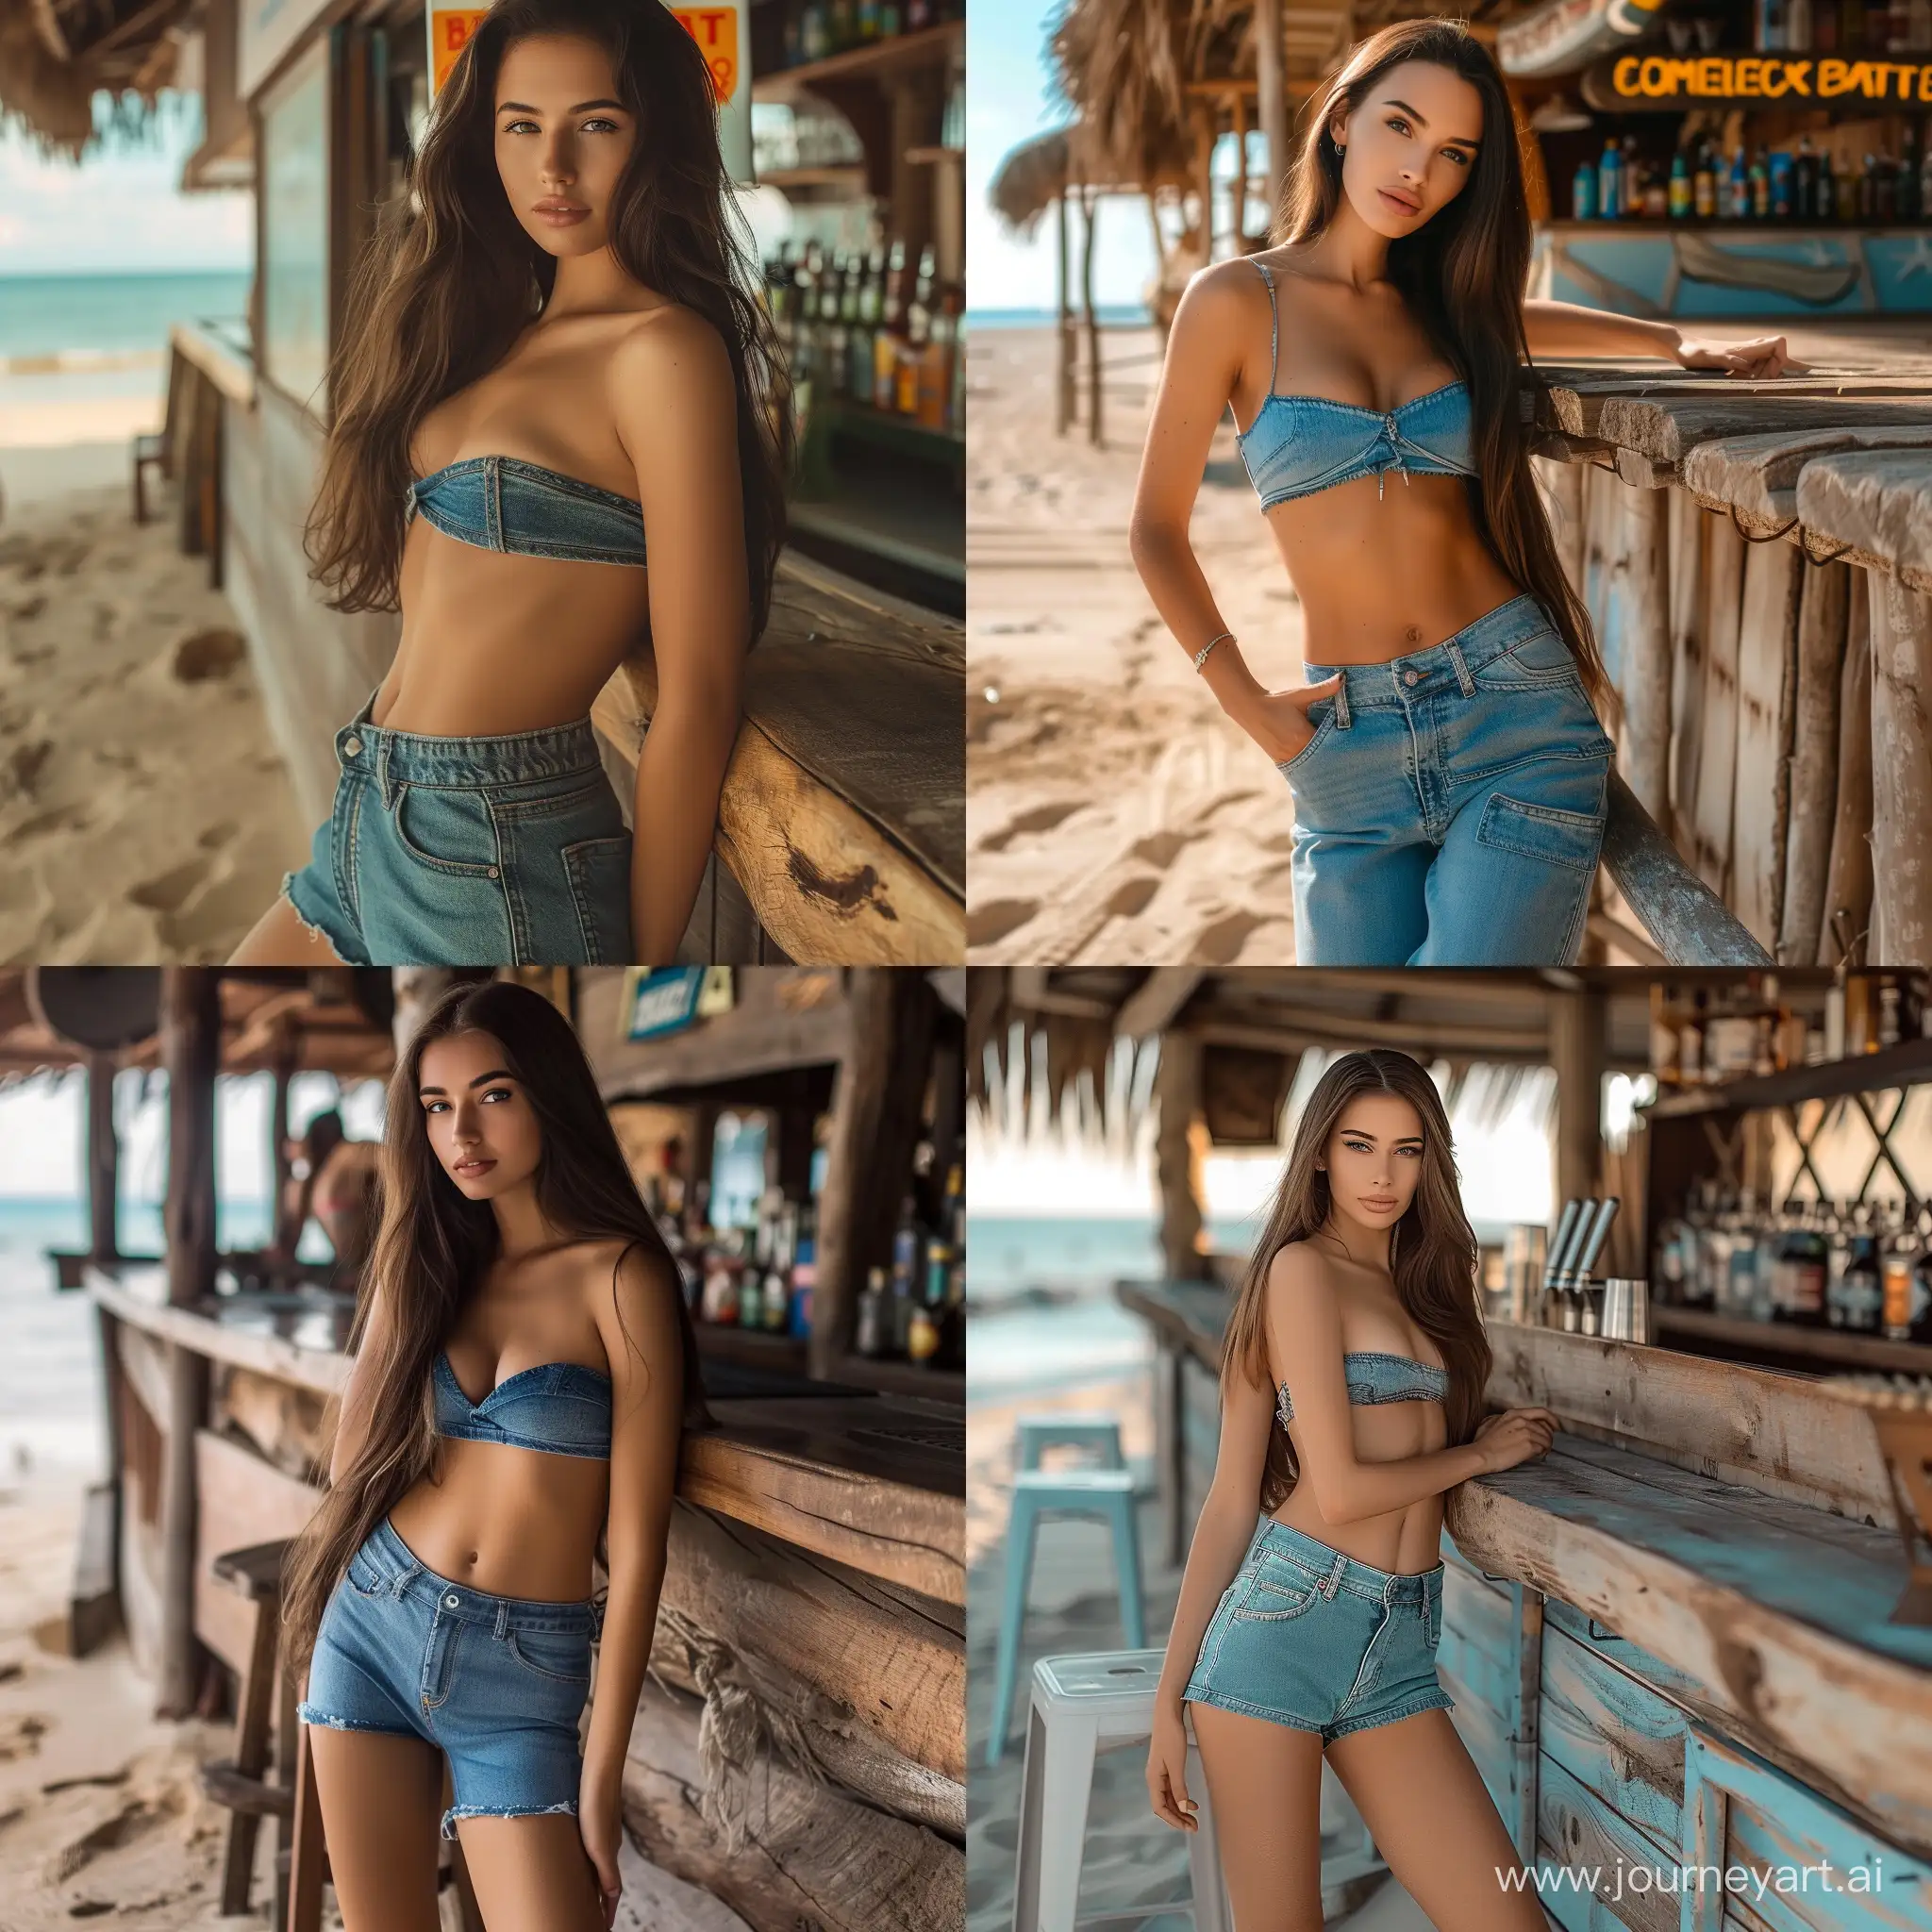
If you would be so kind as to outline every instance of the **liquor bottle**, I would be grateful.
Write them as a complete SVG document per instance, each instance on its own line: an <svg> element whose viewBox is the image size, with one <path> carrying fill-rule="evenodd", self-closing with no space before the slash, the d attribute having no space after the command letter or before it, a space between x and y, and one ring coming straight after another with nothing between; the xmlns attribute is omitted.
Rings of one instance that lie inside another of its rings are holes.
<svg viewBox="0 0 1932 1932"><path fill-rule="evenodd" d="M1818 174L1815 196L1815 219L1822 223L1831 223L1837 217L1837 193L1829 148L1821 149L1818 163Z"/></svg>
<svg viewBox="0 0 1932 1932"><path fill-rule="evenodd" d="M1863 0L1840 0L1840 22L1839 26L1840 51L1846 55L1856 56L1866 51L1867 43L1866 8Z"/></svg>
<svg viewBox="0 0 1932 1932"><path fill-rule="evenodd" d="M1877 206L1876 158L1869 152L1864 156L1858 182L1858 215L1860 220L1870 223L1876 219Z"/></svg>
<svg viewBox="0 0 1932 1932"><path fill-rule="evenodd" d="M1921 1208L1916 1227L1917 1257L1914 1265L1914 1283L1910 1297L1911 1318L1908 1340L1922 1343L1932 1342L1932 1208Z"/></svg>
<svg viewBox="0 0 1932 1932"><path fill-rule="evenodd" d="M1579 221L1592 220L1596 217L1597 170L1586 159L1578 164L1572 185L1573 202L1572 219Z"/></svg>
<svg viewBox="0 0 1932 1932"><path fill-rule="evenodd" d="M859 1297L856 1310L855 1347L858 1354L866 1358L879 1359L889 1352L890 1314L885 1270L875 1266L869 1270L866 1289Z"/></svg>
<svg viewBox="0 0 1932 1932"><path fill-rule="evenodd" d="M1907 0L1890 0L1888 15L1888 27L1886 41L1886 52L1901 56L1909 50L1909 17Z"/></svg>
<svg viewBox="0 0 1932 1932"><path fill-rule="evenodd" d="M1894 219L1903 225L1919 221L1921 213L1920 188L1920 162L1913 151L1913 131L1908 124L1905 128L1896 175ZM1932 7L1932 0L1924 0L1924 4Z"/></svg>
<svg viewBox="0 0 1932 1932"><path fill-rule="evenodd" d="M1635 134L1626 134L1623 141L1621 170L1623 181L1620 196L1620 214L1626 218L1641 216L1646 212L1641 192L1632 193L1632 184L1640 182L1641 173Z"/></svg>
<svg viewBox="0 0 1932 1932"><path fill-rule="evenodd" d="M1775 150L1769 156L1769 197L1771 217L1775 220L1790 220L1793 213L1793 175L1791 156L1783 150Z"/></svg>
<svg viewBox="0 0 1932 1932"><path fill-rule="evenodd" d="M1810 222L1816 212L1815 196L1817 177L1815 158L1812 153L1808 135L1801 135L1794 164L1793 212L1797 220Z"/></svg>
<svg viewBox="0 0 1932 1932"><path fill-rule="evenodd" d="M1755 220L1767 219L1770 214L1769 173L1766 167L1763 149L1760 145L1754 158L1748 173L1751 201L1750 215Z"/></svg>
<svg viewBox="0 0 1932 1932"><path fill-rule="evenodd" d="M1785 25L1785 52L1801 54L1811 52L1813 47L1813 23L1811 0L1787 0Z"/></svg>
<svg viewBox="0 0 1932 1932"><path fill-rule="evenodd" d="M1839 0L1813 0L1813 49L1819 55L1831 55L1839 50L1840 27L1840 14Z"/></svg>
<svg viewBox="0 0 1932 1932"><path fill-rule="evenodd" d="M1740 143L1734 151L1729 176L1729 196L1726 213L1733 220L1747 220L1751 213L1751 187L1744 148Z"/></svg>
<svg viewBox="0 0 1932 1932"><path fill-rule="evenodd" d="M1881 1333L1890 1341L1910 1341L1924 1312L1917 1303L1924 1281L1919 1266L1924 1257L1923 1243L1915 1228L1908 1228L1902 1217L1888 1233L1881 1258Z"/></svg>
<svg viewBox="0 0 1932 1932"><path fill-rule="evenodd" d="M763 1280L758 1269L754 1267L745 1270L740 1277L735 1319L740 1326L754 1330L763 1328Z"/></svg>
<svg viewBox="0 0 1932 1932"><path fill-rule="evenodd" d="M1896 196L1896 171L1890 156L1881 158L1878 163L1874 187L1874 219L1880 224L1890 224L1895 217Z"/></svg>
<svg viewBox="0 0 1932 1932"><path fill-rule="evenodd" d="M1714 218L1717 212L1717 178L1712 151L1707 144L1700 143L1692 185L1692 206L1698 218L1707 220Z"/></svg>
<svg viewBox="0 0 1932 1932"><path fill-rule="evenodd" d="M874 407L890 411L894 406L897 378L896 369L901 325L902 291L905 265L904 242L895 238L891 244L884 288L882 313L874 338Z"/></svg>
<svg viewBox="0 0 1932 1932"><path fill-rule="evenodd" d="M1683 153L1680 149L1673 158L1669 174L1667 194L1667 214L1671 220L1683 220L1690 214L1693 203L1692 180Z"/></svg>
<svg viewBox="0 0 1932 1932"><path fill-rule="evenodd" d="M1932 51L1932 0L1908 0L1907 9L1907 53L1911 54L1924 54Z"/></svg>
<svg viewBox="0 0 1932 1932"><path fill-rule="evenodd" d="M1873 1224L1872 1211L1865 1203L1855 1208L1851 1248L1841 1284L1842 1325L1848 1332L1876 1334L1880 1327L1882 1309L1882 1289L1878 1259L1879 1234Z"/></svg>
<svg viewBox="0 0 1932 1932"><path fill-rule="evenodd" d="M1620 195L1621 154L1615 139L1608 139L1598 165L1597 208L1603 218L1615 218L1620 212Z"/></svg>
<svg viewBox="0 0 1932 1932"><path fill-rule="evenodd" d="M895 407L899 414L916 418L920 405L920 367L930 339L934 251L929 244L922 252L912 298L907 312L906 344L898 363L898 378Z"/></svg>
<svg viewBox="0 0 1932 1932"><path fill-rule="evenodd" d="M1922 156L1920 167L1918 200L1919 219L1923 221L1932 218L1932 138L1922 142Z"/></svg>
<svg viewBox="0 0 1932 1932"><path fill-rule="evenodd" d="M1827 1248L1816 1208L1807 1207L1799 1217L1792 1237L1792 1269L1787 1319L1804 1325L1824 1326L1826 1320L1824 1297L1827 1269Z"/></svg>
<svg viewBox="0 0 1932 1932"><path fill-rule="evenodd" d="M917 1295L922 1241L915 1198L909 1192L903 1198L899 1221L894 1232L891 1274L891 1317L889 1324L890 1348L894 1355L906 1354L910 1316Z"/></svg>

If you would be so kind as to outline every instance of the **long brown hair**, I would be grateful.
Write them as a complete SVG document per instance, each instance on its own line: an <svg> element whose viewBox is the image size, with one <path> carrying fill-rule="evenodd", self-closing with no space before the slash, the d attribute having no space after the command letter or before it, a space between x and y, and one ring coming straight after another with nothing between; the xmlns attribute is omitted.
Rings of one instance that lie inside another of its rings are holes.
<svg viewBox="0 0 1932 1932"><path fill-rule="evenodd" d="M468 1200L450 1180L429 1145L418 1092L421 1055L431 1041L468 1032L488 1033L503 1047L506 1067L522 1085L541 1123L541 1149L534 1185L545 1221L582 1239L618 1239L658 1258L667 1283L679 1283L678 1269L638 1191L575 1034L550 1000L511 981L454 985L432 1008L397 1064L390 1083L379 1161L380 1224L348 1346L358 1351L379 1294L386 1313L375 1360L364 1364L366 1430L361 1444L293 1544L285 1572L283 1619L292 1667L299 1671L309 1658L324 1608L354 1553L406 1492L431 1471L438 1447L430 1377L432 1364L498 1253L498 1224L489 1204ZM681 1290L675 1288L682 1342L682 1408L686 1430L709 1423L695 1337ZM341 1416L337 1403L325 1434L331 1443Z"/></svg>
<svg viewBox="0 0 1932 1932"><path fill-rule="evenodd" d="M464 47L440 94L405 189L381 210L375 235L359 260L331 375L332 413L318 491L304 536L313 576L331 590L330 609L396 609L413 430L431 408L495 368L550 298L557 262L522 229L509 206L493 159L496 77L508 46L540 34L587 38L610 54L619 97L637 121L634 147L611 199L609 250L629 278L700 314L721 336L732 364L754 643L767 624L777 557L785 538L785 483L793 452L790 408L782 403L782 361L770 319L753 293L758 266L739 232L718 135L716 98L709 70L694 40L667 7L619 0L497 0Z"/></svg>
<svg viewBox="0 0 1932 1932"><path fill-rule="evenodd" d="M1362 1093L1386 1092L1408 1101L1424 1124L1421 1172L1414 1197L1391 1232L1391 1274L1405 1310L1437 1345L1449 1374L1445 1412L1450 1445L1469 1441L1482 1414L1491 1358L1476 1297L1477 1242L1461 1205L1449 1124L1434 1083L1418 1061L1396 1050L1380 1048L1343 1054L1323 1073L1301 1115L1290 1158L1244 1273L1226 1331L1221 1371L1224 1391L1238 1374L1260 1388L1271 1384L1265 1328L1265 1302L1270 1266L1282 1246L1310 1239L1327 1224L1331 1205L1328 1174L1314 1164L1325 1152L1346 1106ZM1261 1511L1273 1514L1299 1482L1297 1459L1286 1430L1271 1425L1260 1501Z"/></svg>
<svg viewBox="0 0 1932 1932"><path fill-rule="evenodd" d="M1478 532L1501 569L1540 602L1571 650L1591 702L1615 703L1587 610L1561 567L1545 508L1529 464L1528 435L1518 407L1521 381L1541 386L1529 361L1522 311L1532 242L1516 119L1491 52L1459 21L1419 17L1388 25L1357 44L1321 94L1310 96L1307 125L1270 232L1274 245L1310 241L1327 229L1342 199L1343 156L1329 134L1333 118L1357 110L1384 74L1399 63L1421 59L1446 68L1473 85L1483 103L1484 126L1471 178L1458 194L1415 232L1390 243L1387 277L1470 391L1475 476L1468 484Z"/></svg>

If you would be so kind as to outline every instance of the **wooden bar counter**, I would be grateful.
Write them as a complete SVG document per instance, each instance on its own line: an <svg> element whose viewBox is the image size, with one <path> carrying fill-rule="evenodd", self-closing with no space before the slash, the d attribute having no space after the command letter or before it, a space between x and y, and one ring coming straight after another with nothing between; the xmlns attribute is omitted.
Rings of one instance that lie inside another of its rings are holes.
<svg viewBox="0 0 1932 1932"><path fill-rule="evenodd" d="M1932 1626L1890 1622L1910 1574L1870 1416L1803 1377L1492 1320L1490 1407L1549 1406L1563 1424L1548 1457L1449 1491L1444 1537L1444 1631L1438 1662L1456 1722L1524 1859L1551 1873L1541 1902L1565 1932L1859 1931L1932 1925ZM1184 1531L1206 1467L1189 1451L1215 1429L1213 1375L1229 1296L1208 1283L1117 1284L1119 1298L1155 1324L1168 1391L1158 1411L1163 1490L1183 1498ZM1757 1876L1828 1859L1838 1889L1759 1893ZM1744 1889L1666 1890L1681 1866L1740 1867Z"/></svg>
<svg viewBox="0 0 1932 1932"><path fill-rule="evenodd" d="M624 1795L626 1824L653 1862L720 1897L761 1932L958 1922L964 1895L964 1419L957 1404L877 1394L709 1361L714 1428L687 1438L650 1668L634 1725ZM193 1539L194 1635L235 1669L247 1657L249 1607L212 1581L209 1565L222 1551L298 1533L316 1503L325 1404L347 1382L349 1299L325 1293L219 1297L192 1307L166 1307L160 1269L87 1273L100 1317L119 1513L113 1567L137 1663L156 1656L166 1535L158 1502L169 1452L170 1388L178 1363L200 1364L208 1397L193 1441ZM755 1399L731 1395L733 1374L760 1389ZM708 1705L716 1726L701 1751L700 1723Z"/></svg>

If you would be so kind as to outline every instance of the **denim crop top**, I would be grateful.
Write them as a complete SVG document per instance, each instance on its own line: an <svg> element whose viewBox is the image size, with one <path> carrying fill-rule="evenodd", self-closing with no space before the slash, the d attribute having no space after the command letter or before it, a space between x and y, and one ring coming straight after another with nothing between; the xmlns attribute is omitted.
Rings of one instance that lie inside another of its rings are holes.
<svg viewBox="0 0 1932 1932"><path fill-rule="evenodd" d="M1342 1357L1348 1398L1352 1405L1373 1405L1412 1400L1443 1400L1448 1387L1447 1370L1409 1357L1383 1352L1348 1352ZM1279 1387L1276 1415L1284 1428L1292 1418L1292 1407L1286 1382Z"/></svg>
<svg viewBox="0 0 1932 1932"><path fill-rule="evenodd" d="M1279 393L1272 388L1278 340L1278 312L1273 275L1258 259L1254 264L1268 288L1274 326L1271 333L1270 391L1250 428L1237 437L1237 444L1264 512L1277 504L1375 474L1381 497L1389 469L1397 470L1407 482L1410 473L1474 476L1470 396L1459 378L1386 412L1320 397Z"/></svg>
<svg viewBox="0 0 1932 1932"><path fill-rule="evenodd" d="M442 1436L600 1459L608 1457L611 1430L611 1390L608 1378L577 1363L557 1361L520 1371L502 1381L479 1403L472 1404L455 1376L445 1352L438 1351L433 1372L436 1431Z"/></svg>
<svg viewBox="0 0 1932 1932"><path fill-rule="evenodd" d="M431 525L458 541L497 552L641 566L647 561L641 503L518 458L491 455L459 460L412 482L406 493L406 525L419 510Z"/></svg>

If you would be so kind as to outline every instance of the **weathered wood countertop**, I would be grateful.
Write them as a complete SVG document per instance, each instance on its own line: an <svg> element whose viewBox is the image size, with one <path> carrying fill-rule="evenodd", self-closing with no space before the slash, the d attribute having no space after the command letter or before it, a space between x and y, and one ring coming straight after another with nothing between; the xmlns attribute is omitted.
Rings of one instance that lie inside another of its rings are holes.
<svg viewBox="0 0 1932 1932"><path fill-rule="evenodd" d="M915 1398L842 1392L710 1403L716 1427L687 1437L678 1492L685 1500L751 1524L879 1579L958 1607L964 1603L964 1415L958 1406ZM341 1392L352 1361L335 1343L340 1320L318 1296L311 1312L248 1306L248 1297L219 1300L207 1310L166 1306L159 1269L130 1272L118 1281L94 1269L87 1273L87 1291L101 1307L125 1323L210 1358L291 1383L325 1397Z"/></svg>
<svg viewBox="0 0 1932 1932"><path fill-rule="evenodd" d="M725 775L715 850L741 887L760 923L791 958L805 964L957 964L965 950L964 626L788 551L781 557L770 625L747 661L742 725ZM658 692L655 659L645 646L613 675L592 708L593 723L625 772L633 771Z"/></svg>

